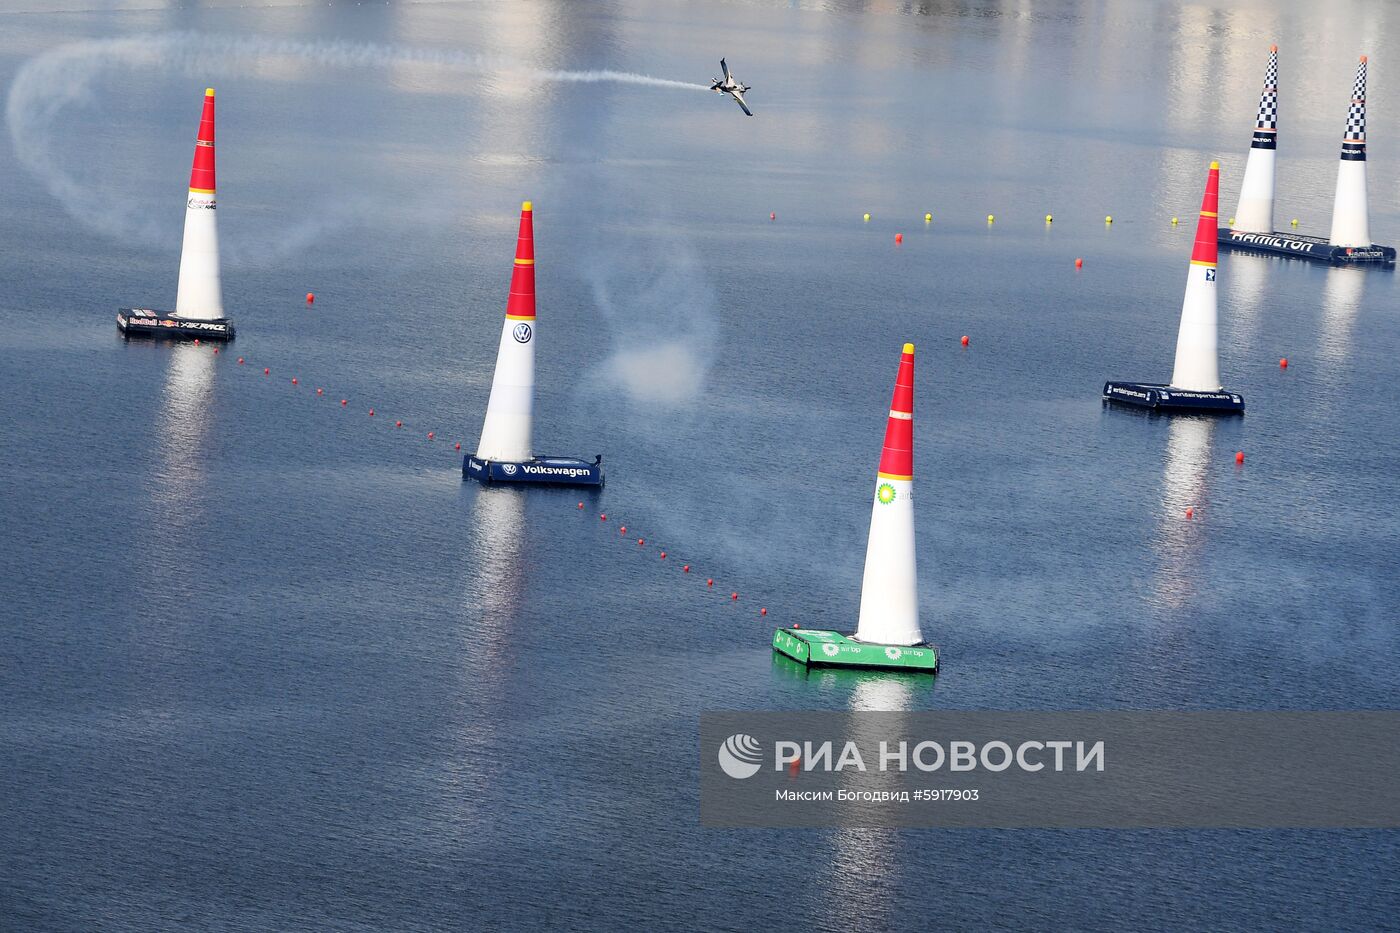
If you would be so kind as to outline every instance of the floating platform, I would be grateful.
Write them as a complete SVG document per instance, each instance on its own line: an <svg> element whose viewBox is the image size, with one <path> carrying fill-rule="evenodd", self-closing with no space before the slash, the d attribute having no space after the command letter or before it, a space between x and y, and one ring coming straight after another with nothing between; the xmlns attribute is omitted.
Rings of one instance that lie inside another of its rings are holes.
<svg viewBox="0 0 1400 933"><path fill-rule="evenodd" d="M463 476L485 483L520 483L577 486L603 486L604 474L601 454L592 462L576 458L558 457L538 457L522 461L486 460L469 454L463 460Z"/></svg>
<svg viewBox="0 0 1400 933"><path fill-rule="evenodd" d="M1208 392L1179 389L1168 385L1110 381L1105 383L1102 396L1104 402L1120 404L1167 413L1181 412L1231 414L1242 414L1246 408L1243 396L1230 392Z"/></svg>
<svg viewBox="0 0 1400 933"><path fill-rule="evenodd" d="M776 629L771 644L774 650L805 665L868 669L883 669L932 674L938 673L939 653L935 646L924 644L909 646L882 645L857 641L849 636L830 630L808 629Z"/></svg>
<svg viewBox="0 0 1400 933"><path fill-rule="evenodd" d="M1394 264L1396 260L1396 248L1387 246L1349 247L1334 246L1325 239L1300 234L1270 233L1249 233L1232 230L1219 230L1218 245L1236 250L1256 252L1339 265L1358 264Z"/></svg>
<svg viewBox="0 0 1400 933"><path fill-rule="evenodd" d="M223 340L232 340L236 336L233 322L225 318L206 320L185 319L167 313L149 309L131 308L118 309L116 317L119 329L126 336L146 336L177 339L196 338Z"/></svg>

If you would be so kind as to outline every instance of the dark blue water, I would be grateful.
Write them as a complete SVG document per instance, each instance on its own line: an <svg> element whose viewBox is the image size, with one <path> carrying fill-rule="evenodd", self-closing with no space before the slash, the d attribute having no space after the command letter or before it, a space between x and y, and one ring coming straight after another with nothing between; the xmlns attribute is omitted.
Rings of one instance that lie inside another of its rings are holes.
<svg viewBox="0 0 1400 933"><path fill-rule="evenodd" d="M1400 845L1394 832L718 832L698 827L697 715L711 709L1319 709L1396 708L1400 336L1395 276L1230 255L1221 260L1222 373L1250 404L1243 420L1166 420L1101 409L1102 380L1168 378L1194 214L1210 158L1223 161L1222 211L1233 210L1268 43L1282 46L1279 220L1324 236L1354 56L1371 54L1371 225L1382 243L1399 239L1398 16L1388 4L985 2L920 4L613 3L157 4L17 0L0 11L0 62L10 146L0 147L0 782L0 927L19 929L904 928L1383 928L1400 908ZM916 452L923 626L947 658L937 681L794 672L766 647L772 624L853 624L872 476L900 344L918 344ZM535 200L540 311L537 443L541 452L606 457L610 482L601 495L466 486L454 444L473 447L489 385L520 199ZM119 304L172 306L189 147L204 85L219 90L219 192L226 304L241 333L227 350L121 341L111 316ZM699 89L572 79L597 68L703 83L722 54L749 85L756 118Z"/></svg>

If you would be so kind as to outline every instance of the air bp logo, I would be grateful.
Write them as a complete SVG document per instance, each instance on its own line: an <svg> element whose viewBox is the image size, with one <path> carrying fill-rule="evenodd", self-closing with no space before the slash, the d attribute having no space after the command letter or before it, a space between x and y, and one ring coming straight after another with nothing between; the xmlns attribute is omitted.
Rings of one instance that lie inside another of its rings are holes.
<svg viewBox="0 0 1400 933"><path fill-rule="evenodd" d="M891 484L883 483L877 487L877 499L881 504L888 505L895 501L896 497L896 490Z"/></svg>
<svg viewBox="0 0 1400 933"><path fill-rule="evenodd" d="M897 647L885 647L885 653L888 658L893 661L899 660L903 653L901 649Z"/></svg>
<svg viewBox="0 0 1400 933"><path fill-rule="evenodd" d="M838 645L831 643L823 643L822 648L823 652L828 656L834 656L838 654L840 649Z"/></svg>
<svg viewBox="0 0 1400 933"><path fill-rule="evenodd" d="M522 344L528 343L531 339L532 335L532 328L527 322L521 322L514 327L512 334L515 340Z"/></svg>

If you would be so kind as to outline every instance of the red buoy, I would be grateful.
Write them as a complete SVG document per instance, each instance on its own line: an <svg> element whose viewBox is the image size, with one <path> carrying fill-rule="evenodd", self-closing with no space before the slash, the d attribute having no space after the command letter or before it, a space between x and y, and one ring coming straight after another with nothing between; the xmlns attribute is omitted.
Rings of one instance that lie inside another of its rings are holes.
<svg viewBox="0 0 1400 933"><path fill-rule="evenodd" d="M319 397L323 395L323 389L318 387L316 393Z"/></svg>
<svg viewBox="0 0 1400 933"><path fill-rule="evenodd" d="M965 347L969 346L970 340L968 336L965 335L961 337L961 346Z"/></svg>
<svg viewBox="0 0 1400 933"><path fill-rule="evenodd" d="M395 425L396 428L401 428L402 426L402 421L400 420L396 420Z"/></svg>
<svg viewBox="0 0 1400 933"><path fill-rule="evenodd" d="M732 594L731 592L731 598L732 600L736 600L739 598L739 594L737 592L733 592Z"/></svg>
<svg viewBox="0 0 1400 933"><path fill-rule="evenodd" d="M458 451L460 451L461 447L460 441L454 445L454 449Z"/></svg>
<svg viewBox="0 0 1400 933"><path fill-rule="evenodd" d="M902 243L903 238L902 233L896 233L895 238L895 242L898 244Z"/></svg>
<svg viewBox="0 0 1400 933"><path fill-rule="evenodd" d="M690 572L690 565L687 564L683 566L683 572L688 573Z"/></svg>
<svg viewBox="0 0 1400 933"><path fill-rule="evenodd" d="M214 347L213 352L216 356L220 351L218 347Z"/></svg>
<svg viewBox="0 0 1400 933"><path fill-rule="evenodd" d="M342 407L344 407L348 405L348 400L346 399L341 399L340 403Z"/></svg>
<svg viewBox="0 0 1400 933"><path fill-rule="evenodd" d="M601 513L600 516L600 520L602 521L606 521L607 519L606 513Z"/></svg>
<svg viewBox="0 0 1400 933"><path fill-rule="evenodd" d="M1289 364L1287 358L1281 358L1279 361L1280 368L1287 368Z"/></svg>
<svg viewBox="0 0 1400 933"><path fill-rule="evenodd" d="M298 379L294 376L291 380L291 384L296 385L298 385Z"/></svg>
<svg viewBox="0 0 1400 933"><path fill-rule="evenodd" d="M1237 451L1235 458L1235 462L1237 465L1244 464L1245 456L1243 451Z"/></svg>
<svg viewBox="0 0 1400 933"><path fill-rule="evenodd" d="M270 368L265 367L264 371L264 375L269 375L270 373Z"/></svg>
<svg viewBox="0 0 1400 933"><path fill-rule="evenodd" d="M239 365L244 365L245 361L243 357L239 357L237 361Z"/></svg>
<svg viewBox="0 0 1400 933"><path fill-rule="evenodd" d="M666 551L661 551L660 554L660 559L666 559L667 555Z"/></svg>
<svg viewBox="0 0 1400 933"><path fill-rule="evenodd" d="M194 338L193 343L196 346L198 346L200 342L198 338Z"/></svg>
<svg viewBox="0 0 1400 933"><path fill-rule="evenodd" d="M577 508L581 510L582 509L584 508L584 504L581 500L577 505Z"/></svg>
<svg viewBox="0 0 1400 933"><path fill-rule="evenodd" d="M707 587L712 587L715 581L711 578L707 578Z"/></svg>
<svg viewBox="0 0 1400 933"><path fill-rule="evenodd" d="M427 432L427 440L434 440L435 436L435 432Z"/></svg>
<svg viewBox="0 0 1400 933"><path fill-rule="evenodd" d="M1075 258L1075 266L1078 270L1083 267L1083 258Z"/></svg>
<svg viewBox="0 0 1400 933"><path fill-rule="evenodd" d="M642 538L638 538L637 541L638 546L643 546L644 544L644 539Z"/></svg>
<svg viewBox="0 0 1400 933"><path fill-rule="evenodd" d="M767 615L767 611L766 607L760 609L760 615L765 616Z"/></svg>
<svg viewBox="0 0 1400 933"><path fill-rule="evenodd" d="M370 408L368 412L369 416L373 417L375 413L374 409Z"/></svg>
<svg viewBox="0 0 1400 933"><path fill-rule="evenodd" d="M627 526L623 525L622 525L619 530L619 534L625 534L627 530Z"/></svg>
<svg viewBox="0 0 1400 933"><path fill-rule="evenodd" d="M776 216L775 212L770 212L770 221L776 220Z"/></svg>
<svg viewBox="0 0 1400 933"><path fill-rule="evenodd" d="M308 305L314 303L315 299L314 293L308 292L306 295L306 302Z"/></svg>
<svg viewBox="0 0 1400 933"><path fill-rule="evenodd" d="M1188 520L1192 519L1194 514L1194 510L1192 507L1188 507L1185 511L1185 515Z"/></svg>

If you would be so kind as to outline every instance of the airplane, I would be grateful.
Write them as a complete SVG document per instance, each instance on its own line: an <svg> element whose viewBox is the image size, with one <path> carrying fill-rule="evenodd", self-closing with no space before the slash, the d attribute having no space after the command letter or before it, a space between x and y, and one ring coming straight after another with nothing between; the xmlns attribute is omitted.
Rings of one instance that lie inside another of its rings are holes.
<svg viewBox="0 0 1400 933"><path fill-rule="evenodd" d="M752 89L737 80L731 73L724 58L721 58L721 65L724 78L714 78L710 89L718 93L731 95L746 115L751 117L753 115L743 98L742 93Z"/></svg>

